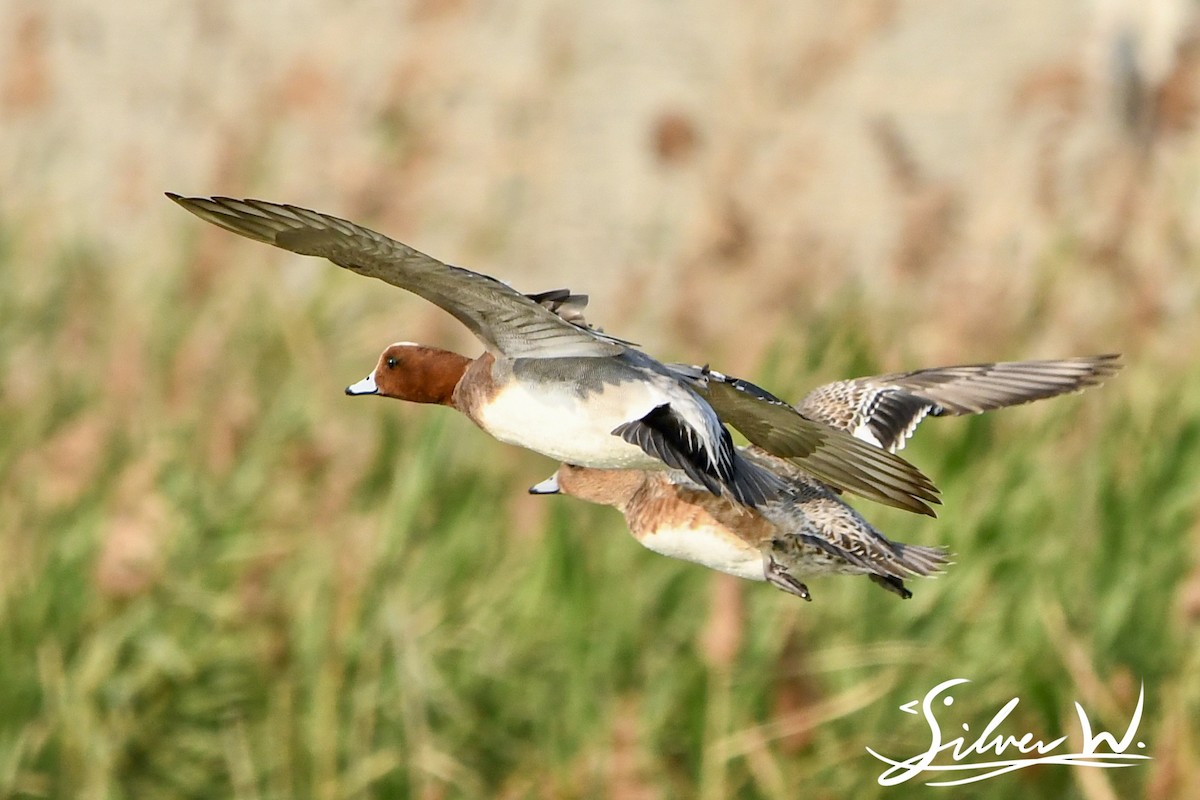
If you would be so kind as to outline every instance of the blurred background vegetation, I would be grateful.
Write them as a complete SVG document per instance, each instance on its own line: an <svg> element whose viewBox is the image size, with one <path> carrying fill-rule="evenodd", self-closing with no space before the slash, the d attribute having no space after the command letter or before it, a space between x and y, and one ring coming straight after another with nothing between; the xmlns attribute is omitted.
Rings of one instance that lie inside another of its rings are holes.
<svg viewBox="0 0 1200 800"><path fill-rule="evenodd" d="M778 2L669 4L410 0L43 4L13 0L0 13L0 620L0 797L493 797L943 797L1168 798L1200 796L1200 527L1196 517L1200 459L1200 138L1200 48L1194 2ZM903 603L862 579L812 581L814 604L642 551L612 510L523 493L555 465L493 441L448 411L341 395L398 338L478 351L456 323L407 294L204 226L163 199L161 191L261 196L346 216L531 291L567 286L593 295L591 319L665 359L708 362L794 397L824 379L950 363L1124 351L1129 367L1102 389L984 418L927 422L908 453L945 491L938 521L858 503L894 539L950 546L958 562ZM1010 697L1022 698L1005 732L1077 736L1076 699L1099 725L1122 732L1145 682L1147 764L1115 771L1042 766L960 789L876 785L882 767L864 749L911 756L929 744L923 724L896 708L950 677L968 678L948 723L980 726Z"/></svg>

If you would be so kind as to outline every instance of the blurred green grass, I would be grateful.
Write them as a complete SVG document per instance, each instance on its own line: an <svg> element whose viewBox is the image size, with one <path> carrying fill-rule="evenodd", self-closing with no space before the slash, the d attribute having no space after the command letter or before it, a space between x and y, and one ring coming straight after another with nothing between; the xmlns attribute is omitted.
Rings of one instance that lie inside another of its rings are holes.
<svg viewBox="0 0 1200 800"><path fill-rule="evenodd" d="M1200 785L1200 713L1196 489L1200 474L1200 376L1137 361L1099 391L981 418L927 422L908 454L941 485L946 503L937 522L859 504L894 539L950 546L957 562L938 580L914 582L915 598L905 604L863 580L814 581L812 605L760 585L738 584L638 548L613 510L522 493L555 465L498 444L449 411L343 397L340 388L368 370L377 353L345 346L356 322L345 312L352 279L325 268L311 293L281 291L268 268L218 271L189 256L135 286L87 246L71 246L40 271L0 253L0 559L0 795L7 797L905 797L935 792L917 784L885 790L866 747L907 756L927 746L921 724L896 709L952 676L974 681L957 695L956 713L981 725L1010 697L1022 698L1005 729L1049 739L1071 731L1078 699L1098 724L1122 731L1144 680L1149 765L1103 772L1044 766L946 793L956 797L1183 797ZM875 361L897 324L847 297L780 336L756 377L787 397L825 378L919 366Z"/></svg>

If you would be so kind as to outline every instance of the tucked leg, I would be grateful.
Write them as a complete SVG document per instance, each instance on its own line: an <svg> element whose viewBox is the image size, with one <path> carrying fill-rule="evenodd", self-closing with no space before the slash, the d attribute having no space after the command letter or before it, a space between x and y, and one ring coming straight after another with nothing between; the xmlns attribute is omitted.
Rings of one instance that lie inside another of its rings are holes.
<svg viewBox="0 0 1200 800"><path fill-rule="evenodd" d="M786 568L779 564L768 554L764 554L763 558L764 564L764 575L767 582L786 592L800 597L811 602L812 598L806 585L787 573Z"/></svg>
<svg viewBox="0 0 1200 800"><path fill-rule="evenodd" d="M893 576L888 576L871 573L868 576L871 580L885 589L898 595L903 599L911 599L912 593L905 585L901 579Z"/></svg>

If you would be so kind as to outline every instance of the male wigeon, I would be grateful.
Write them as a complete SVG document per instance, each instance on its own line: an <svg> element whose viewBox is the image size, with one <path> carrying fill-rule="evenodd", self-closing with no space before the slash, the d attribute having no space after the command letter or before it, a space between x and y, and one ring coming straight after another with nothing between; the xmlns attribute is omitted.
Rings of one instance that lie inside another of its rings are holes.
<svg viewBox="0 0 1200 800"><path fill-rule="evenodd" d="M606 471L563 464L553 477L529 489L534 494L562 493L618 508L624 515L631 533L646 547L661 554L693 562L746 579L764 581L803 598L812 599L801 577L824 574L863 574L904 598L912 596L902 578L934 574L948 560L945 549L891 542L827 486L785 460L751 447L743 456L787 480L788 492L749 511L700 490L680 472ZM1013 362L940 368L836 382L816 388L797 405L800 410L889 450L900 449L924 417L977 413L1080 390L1098 384L1120 368L1118 355L1104 355L1054 361ZM718 375L719 382L770 403L781 402L752 383Z"/></svg>
<svg viewBox="0 0 1200 800"><path fill-rule="evenodd" d="M725 492L736 502L752 508L784 491L784 484L773 472L747 460L737 451L714 403L700 396L708 377L688 377L662 364L626 343L572 318L574 296L527 296L486 275L445 264L385 236L342 219L298 207L248 199L167 196L201 218L240 235L301 254L321 256L346 269L390 283L429 300L459 319L484 344L486 352L476 360L433 347L402 343L387 348L370 377L350 388L351 394L382 394L401 399L454 406L495 438L571 463L594 468L678 469L716 495ZM921 472L901 458L790 410L785 420L775 411L774 427L785 432L763 442L772 453L789 458L829 484L916 511L931 513L928 503L937 502L936 489ZM718 398L737 416L753 418L746 408L770 405L735 393Z"/></svg>

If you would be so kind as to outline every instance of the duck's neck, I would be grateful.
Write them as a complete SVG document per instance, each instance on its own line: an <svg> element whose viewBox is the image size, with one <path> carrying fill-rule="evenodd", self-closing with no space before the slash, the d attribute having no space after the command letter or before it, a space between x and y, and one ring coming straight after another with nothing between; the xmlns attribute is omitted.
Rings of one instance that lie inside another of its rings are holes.
<svg viewBox="0 0 1200 800"><path fill-rule="evenodd" d="M455 390L473 360L451 351L440 351L436 361L430 363L423 377L420 396L409 398L417 402L456 407L454 395Z"/></svg>

